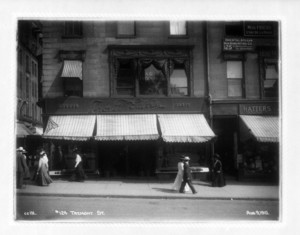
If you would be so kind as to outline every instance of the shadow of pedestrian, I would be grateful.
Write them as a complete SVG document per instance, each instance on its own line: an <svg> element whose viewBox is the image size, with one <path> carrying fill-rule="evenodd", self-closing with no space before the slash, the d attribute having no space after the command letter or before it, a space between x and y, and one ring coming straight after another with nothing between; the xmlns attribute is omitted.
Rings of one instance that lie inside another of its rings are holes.
<svg viewBox="0 0 300 235"><path fill-rule="evenodd" d="M174 193L172 194L177 193L178 193L178 191L170 189L158 188L151 188L157 191L158 191L166 193Z"/></svg>

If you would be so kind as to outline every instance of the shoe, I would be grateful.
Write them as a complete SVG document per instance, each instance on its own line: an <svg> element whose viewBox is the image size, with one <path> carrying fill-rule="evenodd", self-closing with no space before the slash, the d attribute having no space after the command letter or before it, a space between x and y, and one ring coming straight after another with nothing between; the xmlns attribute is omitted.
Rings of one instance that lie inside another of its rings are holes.
<svg viewBox="0 0 300 235"><path fill-rule="evenodd" d="M196 191L194 192L193 193L193 194L197 194L199 192Z"/></svg>

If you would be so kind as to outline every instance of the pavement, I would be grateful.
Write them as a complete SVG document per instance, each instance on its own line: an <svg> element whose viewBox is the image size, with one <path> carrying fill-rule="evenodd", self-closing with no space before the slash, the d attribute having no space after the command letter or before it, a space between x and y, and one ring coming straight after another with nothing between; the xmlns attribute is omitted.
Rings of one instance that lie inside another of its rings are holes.
<svg viewBox="0 0 300 235"><path fill-rule="evenodd" d="M228 179L225 187L211 187L210 182L195 180L194 179L193 184L198 193L193 195L191 191L182 194L171 189L173 182L164 180L164 181L153 178L131 179L111 179L103 178L87 179L86 181L82 182L69 181L68 179L58 178L54 178L52 183L48 186L39 186L34 183L36 182L28 181L25 189L16 189L16 195L39 196L74 197L87 197L140 198L167 199L178 199L182 198L189 199L243 200L279 200L280 194L280 185L268 182L243 182Z"/></svg>

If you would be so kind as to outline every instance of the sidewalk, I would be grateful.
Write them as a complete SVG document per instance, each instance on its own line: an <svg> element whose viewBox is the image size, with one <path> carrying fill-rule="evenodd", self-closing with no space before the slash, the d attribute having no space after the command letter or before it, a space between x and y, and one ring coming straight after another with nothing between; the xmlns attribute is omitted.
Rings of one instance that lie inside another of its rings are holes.
<svg viewBox="0 0 300 235"><path fill-rule="evenodd" d="M16 191L17 195L40 196L76 197L104 197L127 198L149 198L172 199L178 199L182 198L189 199L210 199L233 200L279 200L279 186L274 184L257 182L239 182L234 180L228 181L226 186L221 188L215 188L210 186L209 182L197 181L193 181L195 188L198 192L196 195L189 192L182 194L172 190L171 189L173 182L169 181L160 181L153 179L149 180L145 179L140 180L122 179L114 179L110 180L104 179L89 179L84 182L72 182L62 179L54 179L54 182L48 186L41 187L29 181L25 189L17 189Z"/></svg>

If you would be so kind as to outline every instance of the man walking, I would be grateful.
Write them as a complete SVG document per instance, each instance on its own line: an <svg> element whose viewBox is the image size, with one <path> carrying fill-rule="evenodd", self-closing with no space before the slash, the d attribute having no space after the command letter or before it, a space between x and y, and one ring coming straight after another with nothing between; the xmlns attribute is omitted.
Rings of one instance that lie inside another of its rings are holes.
<svg viewBox="0 0 300 235"><path fill-rule="evenodd" d="M191 170L190 169L189 164L190 158L187 156L185 156L183 160L184 161L184 165L183 180L179 191L180 193L184 193L184 189L186 184L188 184L191 189L193 193L194 194L198 193L197 192L192 184L191 180L192 180Z"/></svg>
<svg viewBox="0 0 300 235"><path fill-rule="evenodd" d="M24 148L23 147L19 147L17 150L17 159L16 163L17 167L17 188L20 189L25 188L24 184L23 186L24 180L24 178L28 176L29 172L28 165L27 167L26 159L24 153L26 152Z"/></svg>

